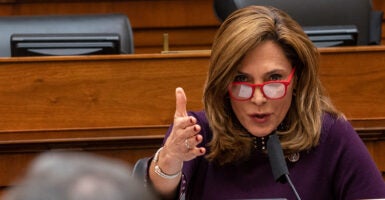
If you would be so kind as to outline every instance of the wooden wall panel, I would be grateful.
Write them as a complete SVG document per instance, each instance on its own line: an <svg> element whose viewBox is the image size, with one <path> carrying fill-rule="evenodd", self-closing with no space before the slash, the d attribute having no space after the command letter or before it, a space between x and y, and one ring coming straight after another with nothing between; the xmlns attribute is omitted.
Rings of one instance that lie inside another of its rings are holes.
<svg viewBox="0 0 385 200"><path fill-rule="evenodd" d="M385 58L383 50L385 46L376 46L370 47L365 46L357 48L352 47L326 48L321 49L321 64L320 75L327 92L332 96L332 100L340 110L344 111L347 117L352 119L363 119L369 115L372 118L385 119L385 96L380 98L378 96L380 92L378 91L385 91L385 84L378 84L385 79L385 69L384 71ZM353 89L355 90L355 93L350 93Z"/></svg>
<svg viewBox="0 0 385 200"><path fill-rule="evenodd" d="M381 0L372 0L372 4L374 9L376 10L380 10L385 11L385 1Z"/></svg>
<svg viewBox="0 0 385 200"><path fill-rule="evenodd" d="M209 60L207 55L187 58L176 55L148 55L139 55L124 57L103 56L97 59L87 59L88 57L79 57L75 60L63 58L56 60L33 58L24 62L16 62L0 63L0 76L4 78L1 83L0 113L3 113L0 118L9 120L5 121L0 120L0 127L4 130L50 130L59 128L66 129L70 128L111 127L117 127L170 124L173 115L174 101L173 93L176 87L181 86L185 87L189 94L196 97L201 95ZM190 109L202 108L201 99L194 98L189 101ZM12 70L12 75L8 74Z"/></svg>
<svg viewBox="0 0 385 200"><path fill-rule="evenodd" d="M136 53L159 53L162 49L162 38L163 33L170 33L170 44L175 50L198 49L210 49L215 32L221 22L216 17L212 7L214 0L125 0L102 0L98 1L92 0L70 0L66 1L60 0L2 0L0 3L0 16L15 15L36 15L59 14L76 14L99 13L124 13L129 17L133 27L135 43ZM373 0L373 9L385 11L385 3L381 0ZM385 44L385 22L383 22L382 40Z"/></svg>
<svg viewBox="0 0 385 200"><path fill-rule="evenodd" d="M55 0L51 1L45 0L7 0L8 3L0 2L0 16L15 15L38 15L61 14L82 14L105 13L125 13L129 18L133 27L135 48L135 53L160 53L163 49L163 33L169 33L170 50L210 49L213 37L220 22L216 17L212 8L213 0L130 0L126 1L112 0L102 0L98 1L82 0L69 0L71 1Z"/></svg>
<svg viewBox="0 0 385 200"><path fill-rule="evenodd" d="M20 1L13 3L2 3L0 8L5 11L0 13L1 16L12 15L36 15L59 14L76 14L99 13L125 13L130 19L134 28L150 28L173 27L185 27L208 26L214 26L218 25L218 21L214 14L212 7L214 0L131 0L121 1L107 0L89 1L85 0L69 1L65 0L57 1L52 1L48 0L42 1L36 0L38 1Z"/></svg>

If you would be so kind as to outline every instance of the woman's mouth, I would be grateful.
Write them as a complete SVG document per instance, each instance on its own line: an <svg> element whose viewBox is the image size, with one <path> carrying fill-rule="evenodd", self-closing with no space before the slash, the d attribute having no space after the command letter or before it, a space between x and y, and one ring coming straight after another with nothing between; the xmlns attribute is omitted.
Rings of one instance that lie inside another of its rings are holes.
<svg viewBox="0 0 385 200"><path fill-rule="evenodd" d="M252 120L258 123L263 123L267 122L268 119L270 115L268 114L255 114L251 116Z"/></svg>

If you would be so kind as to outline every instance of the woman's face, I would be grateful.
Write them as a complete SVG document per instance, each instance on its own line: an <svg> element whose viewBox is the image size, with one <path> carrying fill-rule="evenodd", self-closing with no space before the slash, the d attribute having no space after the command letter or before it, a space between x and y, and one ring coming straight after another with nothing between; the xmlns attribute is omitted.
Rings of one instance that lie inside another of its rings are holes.
<svg viewBox="0 0 385 200"><path fill-rule="evenodd" d="M293 89L293 80L287 87L286 95L279 99L269 99L264 96L259 86L255 87L254 93L250 100L241 101L230 98L233 111L240 122L252 135L260 137L270 134L279 125L286 115L291 105ZM286 57L281 47L272 41L266 41L247 53L242 61L237 75L234 82L247 82L253 84L260 84L268 81L287 80L292 70L291 62Z"/></svg>

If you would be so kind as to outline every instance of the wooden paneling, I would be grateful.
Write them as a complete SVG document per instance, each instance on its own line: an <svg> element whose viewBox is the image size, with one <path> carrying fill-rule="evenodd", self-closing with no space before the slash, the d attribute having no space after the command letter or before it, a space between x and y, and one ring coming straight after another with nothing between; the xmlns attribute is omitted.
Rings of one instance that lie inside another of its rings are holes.
<svg viewBox="0 0 385 200"><path fill-rule="evenodd" d="M378 168L380 169L385 181L385 141L384 139L385 135L385 131L382 131L382 139L368 139L364 140L365 144L377 165Z"/></svg>
<svg viewBox="0 0 385 200"><path fill-rule="evenodd" d="M356 120L364 119L369 117L373 119L385 119L385 95L380 91L385 91L385 84L380 84L385 78L385 72L384 67L385 65L384 46L375 46L371 47L363 46L361 47L357 47L325 48L321 50L321 67L320 71L321 79L337 107L342 110L346 114L348 118Z"/></svg>
<svg viewBox="0 0 385 200"><path fill-rule="evenodd" d="M163 33L170 33L170 45L174 50L205 49L210 49L215 32L219 26L220 22L216 17L213 8L213 0L125 0L101 0L97 1L93 0L70 0L66 1L60 0L2 0L0 3L0 16L17 15L37 15L60 14L76 14L99 13L124 13L129 17L133 27L136 53L159 53L162 49L162 38ZM373 0L373 9L378 10L385 11L385 3L381 0ZM385 22L383 22L382 40L385 44Z"/></svg>
<svg viewBox="0 0 385 200"><path fill-rule="evenodd" d="M103 127L116 127L169 124L172 119L175 99L173 95L175 88L179 86L185 87L188 95L195 97L201 96L204 81L208 65L208 54L196 55L158 55L89 56L45 58L13 58L0 60L1 91L0 108L1 117L0 124L1 130L44 130L76 128ZM190 98L189 105L191 109L201 108L201 98Z"/></svg>
<svg viewBox="0 0 385 200"><path fill-rule="evenodd" d="M91 56L28 58L0 58L0 76L4 77L0 82L0 110L3 114L0 118L0 187L6 187L19 175L24 171L30 160L42 151L51 150L76 150L87 151L106 155L124 160L131 164L141 157L152 155L160 145L175 112L175 97L174 92L176 87L183 86L189 97L188 108L192 110L198 110L202 108L201 97L209 60L207 53L181 55L177 54L171 55L154 54L141 55Z"/></svg>
<svg viewBox="0 0 385 200"><path fill-rule="evenodd" d="M173 50L210 49L213 37L220 22L216 17L212 8L213 0L129 0L125 1L117 0L102 0L98 1L82 0L71 0L67 1L59 0L8 0L0 3L0 16L16 15L38 15L61 14L80 14L103 13L123 13L128 16L132 25L134 34L135 50L136 53L160 53L163 49L163 33L169 33L170 47Z"/></svg>
<svg viewBox="0 0 385 200"><path fill-rule="evenodd" d="M172 117L174 106L174 89L179 86L185 87L189 101L190 109L198 109L202 107L201 98L204 80L209 63L209 52L205 53L173 54L147 54L104 56L80 56L66 57L4 58L0 59L1 92L0 107L1 116L0 124L1 130L42 130L100 127L118 127L169 124ZM370 118L375 127L383 120L385 115L385 95L378 91L385 91L385 85L381 84L385 77L385 70L381 70L385 61L384 46L377 47L359 47L327 48L321 49L321 67L320 71L321 79L336 106L345 113L349 119L359 124L364 125L361 121ZM153 115L153 111L157 111L157 115Z"/></svg>
<svg viewBox="0 0 385 200"><path fill-rule="evenodd" d="M218 21L215 16L212 8L213 0L134 0L99 0L95 1L79 0L74 0L70 1L64 0L40 0L35 1L33 0L27 1L24 0L11 3L0 4L1 5L0 9L4 10L0 15L35 15L58 14L75 14L98 13L125 13L130 19L134 28L150 28L173 27L213 26L218 24Z"/></svg>
<svg viewBox="0 0 385 200"><path fill-rule="evenodd" d="M104 136L104 133L109 131L95 130L94 129L93 134L99 134L95 137L88 137L70 138L71 132L82 132L78 130L55 131L58 133L69 135L64 139L46 139L43 137L51 131L28 132L24 132L24 134L35 134L39 139L26 139L2 141L0 143L0 188L3 187L9 186L18 176L23 174L31 160L35 158L41 152L50 150L83 151L89 152L114 158L125 161L133 166L136 160L145 156L151 156L161 145L164 134L168 127L159 127L153 128L141 127L131 128L124 130L113 130L116 132L121 132L127 134L127 136L115 137ZM134 134L137 136L129 136L129 134ZM88 130L90 133L92 130Z"/></svg>
<svg viewBox="0 0 385 200"><path fill-rule="evenodd" d="M376 10L380 10L385 12L385 2L382 0L372 0L373 9Z"/></svg>

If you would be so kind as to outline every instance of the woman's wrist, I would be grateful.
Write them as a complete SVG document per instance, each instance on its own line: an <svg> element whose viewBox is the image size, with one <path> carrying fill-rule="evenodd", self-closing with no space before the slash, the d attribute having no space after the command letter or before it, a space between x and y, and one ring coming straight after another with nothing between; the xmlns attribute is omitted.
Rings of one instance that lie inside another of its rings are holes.
<svg viewBox="0 0 385 200"><path fill-rule="evenodd" d="M163 149L163 147L162 147L158 149L154 156L153 161L155 166L154 167L154 172L159 176L166 179L174 179L180 176L181 174L181 170L178 171L178 172L171 174L164 172L160 166L158 165L159 157L160 154Z"/></svg>

